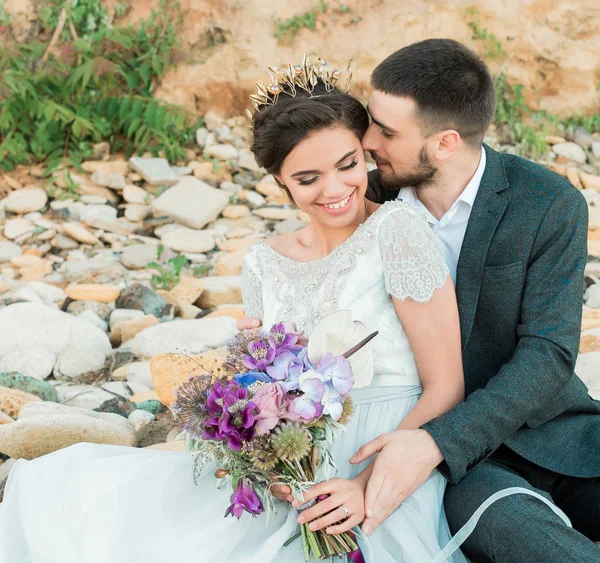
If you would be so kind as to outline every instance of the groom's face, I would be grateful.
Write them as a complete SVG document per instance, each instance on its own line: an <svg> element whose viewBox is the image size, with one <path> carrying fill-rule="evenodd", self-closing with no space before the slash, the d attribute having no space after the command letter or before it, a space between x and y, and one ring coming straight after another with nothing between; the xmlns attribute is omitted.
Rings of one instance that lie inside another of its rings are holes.
<svg viewBox="0 0 600 563"><path fill-rule="evenodd" d="M417 188L430 184L438 171L427 154L427 139L423 137L421 126L416 116L416 104L411 98L394 96L375 90L369 100L368 109L371 119L371 123L362 140L363 149L370 152L380 171L382 185L387 188L394 189L410 186Z"/></svg>

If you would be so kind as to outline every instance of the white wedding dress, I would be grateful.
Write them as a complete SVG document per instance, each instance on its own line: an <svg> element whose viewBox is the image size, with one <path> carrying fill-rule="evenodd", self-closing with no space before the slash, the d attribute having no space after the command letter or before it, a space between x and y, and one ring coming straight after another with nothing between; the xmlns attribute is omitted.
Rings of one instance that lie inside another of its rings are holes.
<svg viewBox="0 0 600 563"><path fill-rule="evenodd" d="M255 518L245 513L240 520L224 517L231 491L215 489L214 467L206 468L196 487L192 481L192 459L189 454L90 444L79 444L31 461L19 460L12 469L0 509L0 563L304 563L300 539L283 548L283 544L297 532L296 513L287 503L276 501L277 517L268 524L264 513ZM417 367L406 335L397 317L390 295L426 303L450 275L429 224L405 202L387 202L326 258L301 264L277 254L269 245L259 241L248 251L244 267L244 301L247 315L261 317L266 328L281 320L291 321L308 334L320 318L337 309L351 310L352 316L380 334L372 341L375 366L374 377L368 386L352 391L356 409L347 431L337 438L331 450L341 478L353 477L366 466L351 466L347 460L365 443L385 432L393 431L418 400L422 390ZM366 563L429 563L451 539L443 509L445 479L436 471L372 535L359 541ZM467 559L457 550L444 562L463 563Z"/></svg>

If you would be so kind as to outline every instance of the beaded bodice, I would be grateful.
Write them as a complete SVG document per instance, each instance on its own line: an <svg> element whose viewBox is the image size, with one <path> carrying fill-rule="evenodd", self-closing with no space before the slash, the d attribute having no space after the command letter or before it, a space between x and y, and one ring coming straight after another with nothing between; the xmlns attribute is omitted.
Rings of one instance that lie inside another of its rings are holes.
<svg viewBox="0 0 600 563"><path fill-rule="evenodd" d="M386 203L370 216L349 238L325 258L308 262L297 262L278 253L263 241L254 244L247 253L243 273L243 294L245 309L247 316L262 318L265 327L280 321L291 321L308 335L319 320L335 310L348 309L371 330L378 330L379 334L373 342L376 379L383 381L380 375L404 374L407 385L420 382L408 340L395 311L391 296L423 302L430 300L435 289L443 285L448 275L448 270L434 234L426 221L407 203L395 201Z"/></svg>

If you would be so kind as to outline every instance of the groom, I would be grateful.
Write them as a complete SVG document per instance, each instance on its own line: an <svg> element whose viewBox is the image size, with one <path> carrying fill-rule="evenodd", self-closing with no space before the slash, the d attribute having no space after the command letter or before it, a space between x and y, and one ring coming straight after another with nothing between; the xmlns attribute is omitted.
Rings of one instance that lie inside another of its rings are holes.
<svg viewBox="0 0 600 563"><path fill-rule="evenodd" d="M362 142L377 163L378 171L371 172L368 198L378 202L396 198L410 202L425 215L438 236L456 286L460 318L466 393L466 401L415 431L399 431L384 435L361 448L353 460L356 464L379 451L366 494L367 517L362 528L374 529L437 468L450 481L444 502L452 533L456 533L488 497L506 487L525 487L553 501L572 521L571 529L545 504L529 495L513 495L491 505L461 549L469 558L479 562L534 563L600 563L600 549L592 541L600 541L600 402L591 400L585 386L574 372L580 334L584 269L587 256L587 209L584 197L563 178L527 160L496 152L482 142L495 110L495 86L484 63L466 47L452 40L436 39L417 43L397 51L377 66L372 75L373 92L368 107L372 122Z"/></svg>
<svg viewBox="0 0 600 563"><path fill-rule="evenodd" d="M587 208L584 198L567 181L540 166L520 158L497 153L482 142L495 110L495 86L484 63L466 47L452 40L436 39L413 44L392 54L372 72L373 91L368 106L372 121L362 143L375 159L378 170L371 173L368 197L377 202L398 198L409 202L425 215L438 236L456 287L461 326L466 401L415 431L397 430L363 446L351 461L357 463L378 452L366 495L367 518L362 527L369 534L437 469L450 481L444 502L452 533L456 533L485 500L501 489L521 486L547 497L568 515L574 528L568 527L548 506L530 495L517 494L498 501L487 510L461 549L471 559L478 562L533 563L599 563L600 549L591 540L600 541L600 403L592 400L574 370L579 345L587 232ZM256 326L246 319L238 324L241 329Z"/></svg>

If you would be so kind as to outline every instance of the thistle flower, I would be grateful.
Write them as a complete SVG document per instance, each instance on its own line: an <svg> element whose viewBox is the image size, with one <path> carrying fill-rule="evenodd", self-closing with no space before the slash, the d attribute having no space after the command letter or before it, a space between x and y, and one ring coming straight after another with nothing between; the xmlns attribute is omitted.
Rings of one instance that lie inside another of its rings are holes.
<svg viewBox="0 0 600 563"><path fill-rule="evenodd" d="M255 468L261 471L268 472L272 470L277 464L279 460L275 451L273 450L271 440L267 435L262 437L258 437L253 443L253 449L250 455L251 461Z"/></svg>
<svg viewBox="0 0 600 563"><path fill-rule="evenodd" d="M350 421L354 413L354 405L352 400L349 395L344 398L342 405L342 413L338 421L341 425L347 425Z"/></svg>
<svg viewBox="0 0 600 563"><path fill-rule="evenodd" d="M291 461L299 460L308 455L311 447L311 441L309 433L299 425L294 423L285 423L275 430L272 439L273 448L278 458Z"/></svg>
<svg viewBox="0 0 600 563"><path fill-rule="evenodd" d="M209 391L212 385L211 378L207 376L195 376L180 385L177 389L175 395L175 402L170 406L176 420L181 424L182 428L195 438L199 439L203 437L204 427L205 422L209 415L206 405Z"/></svg>
<svg viewBox="0 0 600 563"><path fill-rule="evenodd" d="M229 515L233 515L239 520L245 510L254 516L263 512L264 509L260 500L256 494L252 486L248 480L241 478L239 480L236 488L230 499L231 504L225 513L225 518Z"/></svg>

